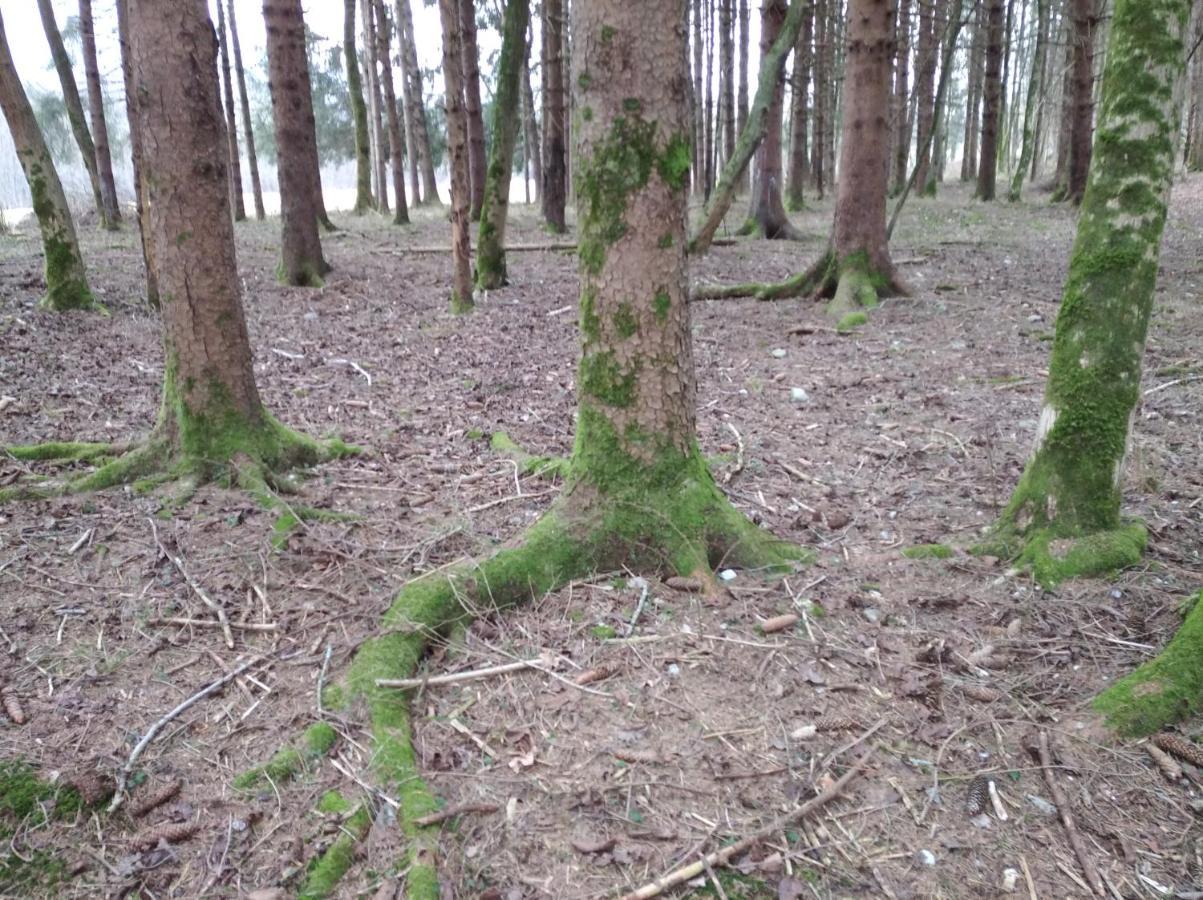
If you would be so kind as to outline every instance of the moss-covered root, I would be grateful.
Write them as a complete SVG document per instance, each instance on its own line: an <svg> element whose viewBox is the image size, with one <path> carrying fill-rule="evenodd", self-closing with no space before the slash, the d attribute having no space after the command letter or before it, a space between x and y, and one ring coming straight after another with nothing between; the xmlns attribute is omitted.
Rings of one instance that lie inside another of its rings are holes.
<svg viewBox="0 0 1203 900"><path fill-rule="evenodd" d="M93 460L101 457L118 455L130 449L125 445L102 443L72 442L49 442L35 445L19 445L0 447L0 457L7 456L24 461L68 462Z"/></svg>
<svg viewBox="0 0 1203 900"><path fill-rule="evenodd" d="M1093 705L1096 711L1103 715L1106 723L1120 735L1135 737L1150 734L1196 713L1203 707L1203 590L1189 600L1185 620L1175 635L1159 655L1113 685L1096 698Z"/></svg>
<svg viewBox="0 0 1203 900"><path fill-rule="evenodd" d="M337 733L333 727L324 722L316 722L306 729L297 743L279 750L264 764L245 771L234 779L232 786L238 791L255 791L273 784L279 785L294 779L308 770L317 762L331 752L337 740Z"/></svg>
<svg viewBox="0 0 1203 900"><path fill-rule="evenodd" d="M90 492L133 483L149 478L155 473L164 474L157 481L186 474L181 470L177 473L168 473L166 446L162 442L152 441L136 447L82 475L68 478L42 480L34 482L19 482L10 488L0 489L0 503L13 500L32 500ZM100 459L105 455L103 449L95 452L81 450L82 454L74 459ZM25 457L47 459L66 460L72 457ZM33 452L39 448L23 448ZM40 445L66 447L70 445ZM9 448L16 451L22 448Z"/></svg>
<svg viewBox="0 0 1203 900"><path fill-rule="evenodd" d="M357 844L365 839L372 826L372 814L370 808L365 804L350 812L351 806L338 792L332 791L324 795L318 805L318 812L329 815L346 815L350 813L340 826L341 833L322 855L313 862L297 895L300 900L320 900L332 895L338 883L351 866Z"/></svg>
<svg viewBox="0 0 1203 900"><path fill-rule="evenodd" d="M1041 586L1050 589L1065 581L1076 578L1106 575L1140 563L1147 541L1147 533L1143 523L1133 522L1111 530L1098 531L1078 536L1059 537L1049 529L1034 530L1022 535L1005 523L988 542L973 548L973 552L1013 560L1017 569L1029 571Z"/></svg>
<svg viewBox="0 0 1203 900"><path fill-rule="evenodd" d="M521 474L537 476L550 480L566 478L569 470L569 459L564 457L548 457L531 454L511 439L505 431L492 433L491 440L492 449L514 462L518 467Z"/></svg>
<svg viewBox="0 0 1203 900"><path fill-rule="evenodd" d="M694 288L690 297L692 301L749 298L765 301L786 299L802 296L813 296L821 291L828 278L832 263L830 254L825 254L818 261L802 272L780 282L761 283L757 282L728 285L701 285Z"/></svg>

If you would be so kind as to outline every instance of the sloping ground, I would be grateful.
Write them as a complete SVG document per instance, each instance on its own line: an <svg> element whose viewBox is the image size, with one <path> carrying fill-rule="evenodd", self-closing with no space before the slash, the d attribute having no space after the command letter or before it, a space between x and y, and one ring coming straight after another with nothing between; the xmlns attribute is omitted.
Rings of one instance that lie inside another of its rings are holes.
<svg viewBox="0 0 1203 900"><path fill-rule="evenodd" d="M1072 211L1043 204L981 206L954 186L939 201L913 201L895 249L914 296L888 302L856 336L840 336L812 303L715 302L694 306L702 445L735 502L783 538L816 548L819 562L780 583L738 572L719 602L617 571L502 616L485 616L429 663L432 675L551 655L553 667L425 688L415 700L420 758L435 793L447 803L495 807L444 823L441 868L455 897L594 897L632 888L756 830L824 785L867 747L874 750L862 777L817 817L784 829L719 877L726 897L997 897L1011 868L1018 896L1087 897L1083 873L1024 738L1046 732L1085 848L1114 896L1165 896L1203 884L1203 836L1192 808L1202 782L1167 783L1140 746L1101 742L1074 727L1075 715L1099 688L1149 655L1175 628L1178 603L1199 586L1202 519L1199 245L1203 244L1203 179L1177 187L1127 481L1127 507L1149 523L1152 547L1142 568L1047 593L988 558L908 559L901 551L918 544L970 545L1015 484L1033 429L1072 229ZM1 811L0 895L237 896L278 886L294 893L313 858L346 831L339 814L314 811L327 789L360 803L371 759L363 720L330 719L340 735L333 756L296 781L243 797L229 783L317 717L316 686L345 663L407 577L489 550L534 520L556 489L490 450L488 434L503 429L532 453L564 455L572 443L576 265L571 253L526 251L510 259L514 286L491 294L470 318L446 314L447 258L403 249L446 243L444 217L429 211L409 230L353 218L326 244L336 270L322 291L285 290L273 284L275 223L238 226L257 376L270 409L312 435L335 431L372 452L323 467L305 487L305 501L357 514L358 522L311 525L276 549L271 516L242 494L207 487L185 508L164 512L162 498L123 492L0 507L0 680L24 706L26 724L0 723L0 761L27 760L43 778L119 769L140 736L169 709L254 654L265 658L242 679L174 719L141 758L134 801L178 780L180 794L141 819L96 817L47 800L19 820ZM138 307L137 247L131 234L87 236L89 267L112 316L55 316L32 308L41 287L36 245L28 236L0 241L0 396L0 443L56 439L123 440L151 425L162 367L156 319ZM796 220L813 239L803 244L748 242L717 248L694 272L704 281L768 280L795 272L820 252L831 210L822 206ZM388 800L374 797L375 819L340 890L390 896L403 880ZM157 545L152 526L195 584L225 607L236 626L232 651L217 627L162 624L164 618L210 620L212 615ZM993 777L1008 819L970 816L965 796L976 775ZM533 214L521 209L515 240L541 242ZM191 836L165 843L158 824L195 823ZM793 611L802 621L764 634L765 619ZM609 677L577 687L579 672L599 669ZM26 467L0 461L0 484Z"/></svg>

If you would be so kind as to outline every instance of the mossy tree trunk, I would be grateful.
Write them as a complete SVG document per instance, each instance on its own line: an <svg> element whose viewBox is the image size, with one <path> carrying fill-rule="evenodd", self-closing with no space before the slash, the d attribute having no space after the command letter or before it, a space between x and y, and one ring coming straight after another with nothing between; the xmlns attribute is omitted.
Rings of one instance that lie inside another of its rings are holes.
<svg viewBox="0 0 1203 900"><path fill-rule="evenodd" d="M494 289L507 283L505 240L514 149L519 122L518 104L525 53L526 34L529 22L529 0L508 0L504 16L501 52L498 67L498 80L494 100L492 126L493 141L487 174L480 223L477 253L477 285L484 290Z"/></svg>
<svg viewBox="0 0 1203 900"><path fill-rule="evenodd" d="M243 125L243 133L251 182L256 219L261 221L265 219L265 212L248 95L235 14L234 0L226 0L228 13L229 33Z"/></svg>
<svg viewBox="0 0 1203 900"><path fill-rule="evenodd" d="M813 56L813 27L814 11L813 4L808 3L803 13L803 20L794 50L794 59L791 77L791 117L789 155L786 192L786 208L791 211L799 211L805 208L804 191L809 174L808 134L809 94Z"/></svg>
<svg viewBox="0 0 1203 900"><path fill-rule="evenodd" d="M1183 36L1188 0L1116 0L1105 67L1096 144L1058 319L1034 451L996 529L996 544L1031 567L1042 584L1118 568L1138 561L1146 538L1140 524L1123 524L1120 515L1123 468L1131 420L1139 395L1141 366L1158 267L1159 252L1172 176L1181 102L1174 87L1183 67Z"/></svg>
<svg viewBox="0 0 1203 900"><path fill-rule="evenodd" d="M893 148L895 154L892 163L893 191L900 194L906 182L912 127L909 115L909 90L908 86L910 58L911 0L900 0L896 31L896 57L897 63L894 87L894 105L893 110L895 129Z"/></svg>
<svg viewBox="0 0 1203 900"><path fill-rule="evenodd" d="M562 53L564 20L564 0L543 0L542 32L543 138L542 158L543 168L543 183L541 193L542 211L546 226L553 234L566 232L566 167L564 78Z"/></svg>
<svg viewBox="0 0 1203 900"><path fill-rule="evenodd" d="M232 214L235 222L246 221L246 214L242 183L241 162L236 116L229 42L225 21L224 4L218 0L217 5L217 30L220 52L222 99L225 118L225 134L228 147L229 167L229 186Z"/></svg>
<svg viewBox="0 0 1203 900"><path fill-rule="evenodd" d="M395 6L397 17L398 37L403 63L403 99L413 138L409 145L418 160L422 182L421 200L415 190L414 204L440 206L441 202L438 193L432 153L424 106L422 74L418 64L410 0L396 0Z"/></svg>
<svg viewBox="0 0 1203 900"><path fill-rule="evenodd" d="M1009 195L1010 202L1018 202L1021 198L1023 183L1028 167L1032 161L1034 151L1036 110L1041 91L1046 51L1046 39L1048 24L1050 0L1037 0L1036 45L1034 49L1025 104L1022 145L1019 160L1012 179Z"/></svg>
<svg viewBox="0 0 1203 900"><path fill-rule="evenodd" d="M79 0L79 22L82 54L88 91L90 117L104 212L104 223L107 228L116 228L122 217L116 191L104 106L104 99L100 77L92 10L92 0Z"/></svg>
<svg viewBox="0 0 1203 900"><path fill-rule="evenodd" d="M43 243L45 277L47 290L41 305L57 311L89 308L94 305L68 204L51 156L13 62L3 24L0 17L0 108L6 120L20 164L28 184Z"/></svg>
<svg viewBox="0 0 1203 900"><path fill-rule="evenodd" d="M62 90L69 123L92 188L95 207L102 223L106 224L106 207L103 199L95 148L73 71L71 59L67 53L60 30L57 25L52 0L37 0L43 28Z"/></svg>
<svg viewBox="0 0 1203 900"><path fill-rule="evenodd" d="M976 196L983 201L993 201L996 196L996 181L1002 94L1001 76L1002 64L1004 9L1004 0L986 0L985 63L983 81L982 127Z"/></svg>
<svg viewBox="0 0 1203 900"><path fill-rule="evenodd" d="M278 181L281 205L282 235L281 259L278 274L283 283L298 286L321 286L323 277L330 269L324 257L318 229L319 217L312 168L317 155L314 116L305 40L305 24L300 0L263 0L262 8L267 37L268 75L277 152Z"/></svg>
<svg viewBox="0 0 1203 900"><path fill-rule="evenodd" d="M127 119L128 124L135 196L135 212L146 277L146 294L148 306L158 309L160 302L158 284L146 218L146 206L145 199L147 190L143 143L143 139L135 104L133 72L128 23L128 0L115 0Z"/></svg>
<svg viewBox="0 0 1203 900"><path fill-rule="evenodd" d="M383 61L380 76L387 116L389 143L395 202L394 224L408 224L409 220L405 183L404 151L406 144L398 110L391 61L391 27L384 0L372 0L377 28L377 58Z"/></svg>
<svg viewBox="0 0 1203 900"><path fill-rule="evenodd" d="M461 43L465 96L465 109L469 154L469 173L471 184L471 198L470 211L471 221L480 221L485 189L487 163L485 133L481 98L479 50L477 43L476 12L474 0L460 0L461 30Z"/></svg>
<svg viewBox="0 0 1203 900"><path fill-rule="evenodd" d="M443 66L448 152L451 181L450 215L452 234L453 282L450 310L455 313L469 312L474 306L469 224L470 184L467 129L464 102L462 71L461 23L459 0L439 0L443 45Z"/></svg>
<svg viewBox="0 0 1203 900"><path fill-rule="evenodd" d="M827 127L827 121L832 113L828 104L830 98L829 85L832 75L830 63L831 57L829 45L832 38L832 32L828 5L837 0L814 0L815 16L815 41L814 90L810 172L813 186L817 199L823 200L828 173L825 166L823 140Z"/></svg>
<svg viewBox="0 0 1203 900"><path fill-rule="evenodd" d="M348 85L349 100L353 116L356 159L356 199L353 211L356 215L362 215L376 206L372 193L372 168L368 114L357 51L355 34L356 0L344 0L343 62Z"/></svg>
<svg viewBox="0 0 1203 900"><path fill-rule="evenodd" d="M735 121L735 31L735 0L719 0L719 48L721 81L719 99L719 120L721 124L722 157L725 162L733 156L736 136Z"/></svg>

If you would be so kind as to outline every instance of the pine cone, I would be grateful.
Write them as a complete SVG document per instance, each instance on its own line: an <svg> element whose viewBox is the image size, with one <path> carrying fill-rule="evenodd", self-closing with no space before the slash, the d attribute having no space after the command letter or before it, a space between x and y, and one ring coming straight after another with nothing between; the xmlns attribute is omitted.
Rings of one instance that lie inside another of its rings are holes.
<svg viewBox="0 0 1203 900"><path fill-rule="evenodd" d="M72 775L68 780L68 784L77 791L86 806L94 806L112 795L116 785L112 777L93 770L85 770Z"/></svg>
<svg viewBox="0 0 1203 900"><path fill-rule="evenodd" d="M151 849L155 847L162 841L169 843L179 843L191 837L198 831L200 826L200 822L185 822L183 823L164 823L139 832L133 839L134 846L143 849Z"/></svg>
<svg viewBox="0 0 1203 900"><path fill-rule="evenodd" d="M846 716L838 715L826 715L819 718L814 722L814 726L817 732L822 732L846 730L852 730L859 727L856 721Z"/></svg>
<svg viewBox="0 0 1203 900"><path fill-rule="evenodd" d="M962 688L963 693L968 697L976 701L984 703L991 703L1001 699L1002 694L994 689L982 685L972 684L964 684Z"/></svg>
<svg viewBox="0 0 1203 900"><path fill-rule="evenodd" d="M1174 734L1164 732L1156 735L1152 738L1152 742L1161 749L1180 759L1199 767L1203 767L1203 747Z"/></svg>
<svg viewBox="0 0 1203 900"><path fill-rule="evenodd" d="M175 797L181 789L181 783L177 780L165 784L156 789L131 808L130 813L133 817L141 817Z"/></svg>
<svg viewBox="0 0 1203 900"><path fill-rule="evenodd" d="M24 710L15 693L11 688L5 687L0 692L0 703L3 707L4 712L13 723L19 726L25 724L27 720Z"/></svg>
<svg viewBox="0 0 1203 900"><path fill-rule="evenodd" d="M977 775L969 784L966 800L966 808L969 816L974 817L984 812L988 796L990 780L986 775Z"/></svg>

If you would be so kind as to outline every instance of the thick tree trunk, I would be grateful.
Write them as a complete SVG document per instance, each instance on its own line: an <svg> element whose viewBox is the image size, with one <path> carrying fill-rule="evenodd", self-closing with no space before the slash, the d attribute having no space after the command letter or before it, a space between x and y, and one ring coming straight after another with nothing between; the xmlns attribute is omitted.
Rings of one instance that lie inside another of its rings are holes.
<svg viewBox="0 0 1203 900"><path fill-rule="evenodd" d="M268 74L275 133L282 228L282 250L278 276L283 283L300 286L320 286L329 266L324 259L318 231L319 218L312 168L317 156L315 130L301 0L263 0L263 13L267 37Z"/></svg>
<svg viewBox="0 0 1203 900"><path fill-rule="evenodd" d="M782 194L782 129L784 109L784 79L778 76L767 112L766 131L759 150L757 170L753 181L754 189L750 218L756 223L757 230L767 239L796 239L799 234L789 221L784 206ZM787 0L767 0L762 4L760 50L762 56L768 55L782 29L787 11Z"/></svg>
<svg viewBox="0 0 1203 900"><path fill-rule="evenodd" d="M973 33L968 64L968 79L962 156L961 181L975 181L977 176L978 142L985 59L984 6L980 2L975 7Z"/></svg>
<svg viewBox="0 0 1203 900"><path fill-rule="evenodd" d="M380 77L380 67L378 35L375 0L364 0L362 15L365 33L365 61L368 73L368 82L373 143L376 149L374 164L377 207L378 211L386 215L391 211L388 195L388 185L387 166L389 154L389 143L386 137L386 113Z"/></svg>
<svg viewBox="0 0 1203 900"><path fill-rule="evenodd" d="M738 26L739 30L738 47L738 64L739 72L736 119L737 133L743 133L749 116L749 68L750 18L748 0L738 0ZM737 185L737 191L746 192L749 188L748 173L746 169Z"/></svg>
<svg viewBox="0 0 1203 900"><path fill-rule="evenodd" d="M62 89L68 119L92 187L94 203L102 223L108 228L106 208L102 196L96 153L72 68L71 60L66 51L61 34L57 25L51 0L37 0L43 27Z"/></svg>
<svg viewBox="0 0 1203 900"><path fill-rule="evenodd" d="M94 305L69 208L55 167L12 59L2 21L0 17L0 108L6 120L16 153L28 183L34 212L40 228L44 254L44 269L47 293L41 302L43 306L58 311L89 308Z"/></svg>
<svg viewBox="0 0 1203 900"><path fill-rule="evenodd" d="M899 5L896 46L897 66L894 88L894 106L893 110L895 126L893 172L894 177L893 192L900 193L904 187L907 177L912 126L908 111L911 16L911 0L900 0Z"/></svg>
<svg viewBox="0 0 1203 900"><path fill-rule="evenodd" d="M1184 155L1186 165L1189 171L1195 172L1203 170L1203 54L1196 49L1191 66L1191 77L1188 84L1189 100L1191 113L1187 132L1188 138L1186 151Z"/></svg>
<svg viewBox="0 0 1203 900"><path fill-rule="evenodd" d="M220 49L222 100L225 118L225 132L229 162L228 169L230 176L229 188L232 214L235 222L245 221L246 215L242 185L240 154L235 109L236 102L233 89L229 44L226 30L223 3L218 0L217 7L217 31ZM82 6L87 0L80 0Z"/></svg>
<svg viewBox="0 0 1203 900"><path fill-rule="evenodd" d="M814 3L807 3L794 53L794 60L791 84L792 95L789 158L786 205L788 210L795 211L805 209L804 188L809 175L807 131L808 127L809 101L812 62Z"/></svg>
<svg viewBox="0 0 1203 900"><path fill-rule="evenodd" d="M529 23L529 0L508 0L504 16L497 85L492 116L493 141L486 181L479 233L477 259L477 286L486 290L497 288L507 283L505 240L514 149L518 127L518 99L520 95L526 33Z"/></svg>
<svg viewBox="0 0 1203 900"><path fill-rule="evenodd" d="M920 193L925 193L931 174L931 153L929 140L934 124L935 111L934 106L935 77L938 57L939 35L937 24L937 0L917 0L919 7L919 25L916 62L916 80L915 85L917 125L917 162L918 166L917 185Z"/></svg>
<svg viewBox="0 0 1203 900"><path fill-rule="evenodd" d="M461 31L467 124L469 147L469 171L471 182L471 221L480 221L484 196L486 173L486 150L485 131L481 98L479 52L477 42L476 12L474 0L460 0Z"/></svg>
<svg viewBox="0 0 1203 900"><path fill-rule="evenodd" d="M380 75L387 115L388 131L395 204L394 224L407 224L409 220L405 183L404 153L406 145L396 98L391 59L391 28L384 0L372 0L377 29L377 58L383 62Z"/></svg>
<svg viewBox="0 0 1203 900"><path fill-rule="evenodd" d="M1094 100L1094 85L1093 68L1095 33L1097 22L1097 0L1071 0L1073 16L1073 66L1072 70L1073 108L1068 166L1067 199L1076 204L1080 204L1085 191L1092 149Z"/></svg>
<svg viewBox="0 0 1203 900"><path fill-rule="evenodd" d="M1001 111L1001 80L1004 10L1003 0L987 0L985 63L983 90L982 133L976 195L980 200L991 201L996 198L996 180L999 127Z"/></svg>
<svg viewBox="0 0 1203 900"><path fill-rule="evenodd" d="M530 70L533 53L533 21L527 31L525 60L522 70L523 106L524 122L524 151L530 163L530 173L534 186L534 197L536 201L540 200L543 181L541 143L535 115L535 106L530 76Z"/></svg>
<svg viewBox="0 0 1203 900"><path fill-rule="evenodd" d="M450 307L454 313L469 312L474 306L470 253L469 215L470 189L467 125L463 98L460 0L439 0L443 40L443 70L445 86L447 132L451 182L450 216L452 233L453 282Z"/></svg>
<svg viewBox="0 0 1203 900"><path fill-rule="evenodd" d="M1104 572L1137 562L1145 543L1145 527L1121 521L1123 470L1132 415L1140 396L1141 366L1156 281L1160 246L1172 176L1181 102L1175 84L1183 65L1183 35L1190 4L1185 0L1116 0L1104 76L1098 136L1057 322L1043 404L1033 453L997 527L997 544L1032 568L1038 581L1047 586L1067 578Z"/></svg>
<svg viewBox="0 0 1203 900"><path fill-rule="evenodd" d="M814 0L815 16L815 49L813 123L810 172L816 196L821 201L824 196L826 171L824 164L824 153L823 140L830 111L828 107L829 84L832 74L828 64L829 59L827 49L832 37L828 12L828 5L838 0Z"/></svg>
<svg viewBox="0 0 1203 900"><path fill-rule="evenodd" d="M409 144L419 162L422 181L421 205L441 205L433 163L433 157L426 119L423 92L423 81L417 58L410 0L395 0L399 40L404 69L403 88L404 106L413 137ZM415 204L419 204L418 195L415 190Z"/></svg>
<svg viewBox="0 0 1203 900"><path fill-rule="evenodd" d="M129 130L130 149L134 186L136 223L138 227L146 277L146 297L148 305L155 309L159 308L160 299L151 243L149 237L145 199L147 189L144 156L144 142L135 101L133 72L128 21L128 0L115 0L124 89L126 113Z"/></svg>
<svg viewBox="0 0 1203 900"><path fill-rule="evenodd" d="M1042 89L1050 0L1035 0L1037 6L1036 45L1034 50L1025 105L1022 146L1019 160L1014 173L1010 188L1009 200L1014 203L1021 199L1024 178L1034 154L1036 109Z"/></svg>
<svg viewBox="0 0 1203 900"><path fill-rule="evenodd" d="M107 227L114 228L122 220L114 179L97 54L91 0L79 0L81 46L88 92L90 117L103 205L105 210L104 220Z"/></svg>
<svg viewBox="0 0 1203 900"><path fill-rule="evenodd" d="M543 164L542 211L546 226L552 233L564 233L566 229L565 209L566 201L566 165L564 80L562 68L562 51L564 19L563 0L543 0L542 34L543 138L542 160Z"/></svg>
<svg viewBox="0 0 1203 900"><path fill-rule="evenodd" d="M355 36L356 0L344 0L343 61L348 84L349 99L353 116L356 158L356 199L353 211L356 215L362 215L375 206L372 191L372 170L368 113L361 76Z"/></svg>
<svg viewBox="0 0 1203 900"><path fill-rule="evenodd" d="M252 186L254 207L257 220L265 220L265 212L251 117L247 88L235 16L234 0L226 0L228 7L228 18L235 73L243 124L243 132Z"/></svg>

